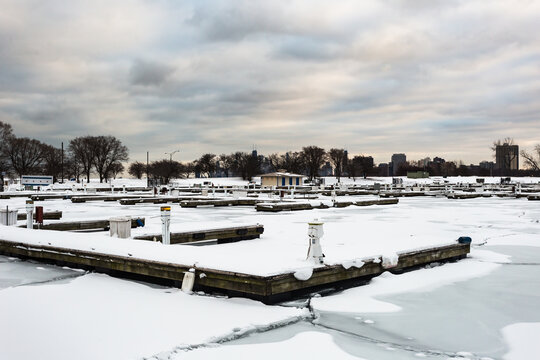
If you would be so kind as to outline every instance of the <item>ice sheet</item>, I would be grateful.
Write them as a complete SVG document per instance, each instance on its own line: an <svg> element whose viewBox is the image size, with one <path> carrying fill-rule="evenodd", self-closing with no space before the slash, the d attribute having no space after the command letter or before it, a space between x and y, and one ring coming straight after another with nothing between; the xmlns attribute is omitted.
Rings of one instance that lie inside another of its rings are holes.
<svg viewBox="0 0 540 360"><path fill-rule="evenodd" d="M0 326L0 359L70 359L115 359L128 359L139 358L183 346L211 342L221 337L250 329L291 322L307 314L305 310L275 306L266 306L261 303L244 299L228 299L186 294L177 289L156 288L99 274L88 274L75 279L68 283L7 288L0 291L0 308L4 309Z"/></svg>

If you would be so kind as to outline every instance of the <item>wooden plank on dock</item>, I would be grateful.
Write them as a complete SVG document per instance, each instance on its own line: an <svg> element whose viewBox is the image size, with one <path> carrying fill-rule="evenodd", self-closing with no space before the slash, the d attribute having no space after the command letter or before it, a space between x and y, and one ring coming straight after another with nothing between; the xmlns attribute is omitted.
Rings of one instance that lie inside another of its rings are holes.
<svg viewBox="0 0 540 360"><path fill-rule="evenodd" d="M43 215L43 219L48 220L58 220L62 218L62 211L52 211L48 212L44 212ZM17 220L25 220L27 219L27 215L24 211L23 213L18 213L17 216ZM35 210L33 213L33 220L34 218L35 220L36 216Z"/></svg>
<svg viewBox="0 0 540 360"><path fill-rule="evenodd" d="M473 193L449 193L451 194L447 194L447 198L450 199L470 199L484 197L491 197L491 194Z"/></svg>
<svg viewBox="0 0 540 360"><path fill-rule="evenodd" d="M385 199L381 199L369 200L358 201L354 202L354 205L359 206L383 205L387 205L396 204L399 202L399 198L389 198Z"/></svg>
<svg viewBox="0 0 540 360"><path fill-rule="evenodd" d="M34 201L41 201L59 199L69 199L73 196L70 194L35 194L30 196L30 198Z"/></svg>
<svg viewBox="0 0 540 360"><path fill-rule="evenodd" d="M109 219L105 220L94 220L84 221L62 222L57 222L40 225L34 223L34 229L46 230L67 231L90 230L95 230L99 229L108 230L109 228ZM131 227L135 228L139 226L137 222L141 221L144 227L145 222L145 218L131 218ZM22 225L24 226L19 227L26 227L26 225Z"/></svg>
<svg viewBox="0 0 540 360"><path fill-rule="evenodd" d="M123 199L127 197L126 194L122 194L118 195L107 195L85 196L75 196L71 197L72 204L73 203L84 203L90 201L116 201L120 199Z"/></svg>
<svg viewBox="0 0 540 360"><path fill-rule="evenodd" d="M258 224L254 225L213 229L194 231L171 233L170 236L170 240L171 244L191 243L210 240L218 240L218 243L222 243L259 238L264 231L264 225ZM153 234L133 237L137 240L162 241L162 234Z"/></svg>
<svg viewBox="0 0 540 360"><path fill-rule="evenodd" d="M199 206L212 206L216 207L239 206L253 206L262 201L261 200L255 199L213 199L186 200L180 201L180 206L186 208L195 208Z"/></svg>
<svg viewBox="0 0 540 360"><path fill-rule="evenodd" d="M33 194L29 194L11 193L3 193L1 194L0 195L0 199L7 199L19 197L29 197Z"/></svg>
<svg viewBox="0 0 540 360"><path fill-rule="evenodd" d="M395 192L380 192L379 195L381 197L410 197L427 196L426 192L422 191L415 192L409 191L402 192L396 191L398 192L393 191Z"/></svg>
<svg viewBox="0 0 540 360"><path fill-rule="evenodd" d="M314 208L311 204L307 203L297 203L291 202L283 203L285 202L277 203L270 203L266 202L264 203L260 203L256 205L256 211L269 212L292 211L306 210L310 210Z"/></svg>

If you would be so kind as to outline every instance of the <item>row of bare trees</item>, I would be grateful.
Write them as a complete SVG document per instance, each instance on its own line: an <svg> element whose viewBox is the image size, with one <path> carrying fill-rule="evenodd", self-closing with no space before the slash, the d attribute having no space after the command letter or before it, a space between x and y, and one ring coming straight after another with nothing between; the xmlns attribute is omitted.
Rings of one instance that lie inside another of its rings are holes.
<svg viewBox="0 0 540 360"><path fill-rule="evenodd" d="M61 149L27 137L18 137L14 135L11 125L0 121L0 171L4 174L15 175L19 176L33 174L53 175L55 181L62 176L79 180L82 174L89 180L91 173L97 174L101 182L111 177L115 177L124 170L122 162L128 161L129 151L115 136L90 136L78 137L70 141L66 153Z"/></svg>
<svg viewBox="0 0 540 360"><path fill-rule="evenodd" d="M364 176L373 168L373 158L363 156L356 156L351 159L347 159L347 152L343 149L331 149L327 152L322 148L315 146L308 146L297 152L290 151L284 154L273 153L266 157L255 153L239 152L218 155L207 153L190 163L182 163L170 160L161 160L150 163L148 167L140 162L135 162L130 165L128 170L129 174L139 179L147 173L150 178L159 180L166 183L173 178L185 178L193 174L202 177L225 176L238 176L248 180L259 174L272 171L284 171L307 175L312 179L318 176L321 168L327 161L332 163L335 176L339 177L346 175L351 177Z"/></svg>
<svg viewBox="0 0 540 360"><path fill-rule="evenodd" d="M227 177L233 174L240 176L245 179L250 179L261 172L261 163L264 157L254 155L243 152L236 152L228 155L224 154L218 156L210 153L204 154L193 162L185 163L169 160L162 160L154 161L147 166L140 162L131 163L128 169L129 174L139 179L147 173L150 179L158 180L162 183L168 183L170 179L177 178L187 178L192 174L196 174L201 177L212 177L217 175L217 171Z"/></svg>

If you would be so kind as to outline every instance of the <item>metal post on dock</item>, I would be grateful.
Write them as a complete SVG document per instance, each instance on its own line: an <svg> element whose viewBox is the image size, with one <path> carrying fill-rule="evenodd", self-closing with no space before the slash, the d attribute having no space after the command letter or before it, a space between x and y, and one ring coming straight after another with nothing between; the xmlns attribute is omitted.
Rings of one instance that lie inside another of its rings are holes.
<svg viewBox="0 0 540 360"><path fill-rule="evenodd" d="M170 213L171 209L170 206L162 206L161 209L162 232L162 243L166 245L170 245Z"/></svg>
<svg viewBox="0 0 540 360"><path fill-rule="evenodd" d="M195 279L195 269L190 269L190 270L184 273L184 275L181 288L183 292L188 293L192 293L193 288Z"/></svg>
<svg viewBox="0 0 540 360"><path fill-rule="evenodd" d="M320 242L320 238L324 235L323 226L323 222L318 221L318 219L314 219L312 222L308 223L308 230L309 244L307 260L311 260L317 264L323 264L324 260L324 256Z"/></svg>
<svg viewBox="0 0 540 360"><path fill-rule="evenodd" d="M33 218L34 204L33 200L26 200L26 204L27 222L27 228L29 229L33 229Z"/></svg>

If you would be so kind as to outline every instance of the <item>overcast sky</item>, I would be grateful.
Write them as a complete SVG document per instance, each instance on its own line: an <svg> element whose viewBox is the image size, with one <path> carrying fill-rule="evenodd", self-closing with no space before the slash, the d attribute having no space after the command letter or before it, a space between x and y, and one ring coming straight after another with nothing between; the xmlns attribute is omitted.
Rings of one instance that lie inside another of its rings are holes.
<svg viewBox="0 0 540 360"><path fill-rule="evenodd" d="M148 149L152 159L164 158L164 153L180 149L175 160L192 160L205 152L224 153L240 150L249 152L254 144L260 153L283 152L314 144L326 148L343 147L353 154L373 155L377 163L389 161L392 153L403 152L412 160L437 156L472 163L493 159L489 146L497 138L513 137L521 148L531 149L540 139L540 1L439 0L285 1L129 1L125 0L49 1L0 0L0 120L12 124L16 135L34 137L55 146L81 135L115 135L129 147L131 160L144 160Z"/></svg>

